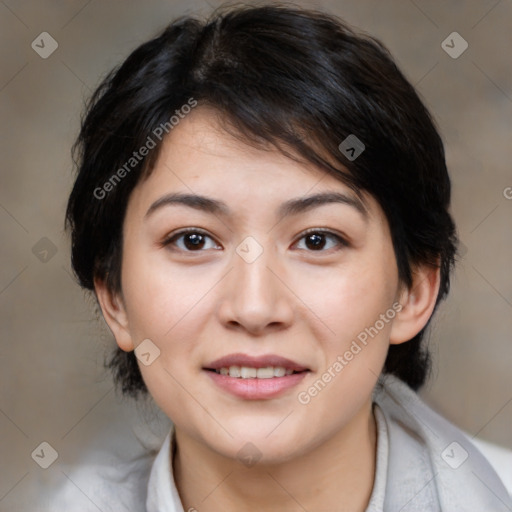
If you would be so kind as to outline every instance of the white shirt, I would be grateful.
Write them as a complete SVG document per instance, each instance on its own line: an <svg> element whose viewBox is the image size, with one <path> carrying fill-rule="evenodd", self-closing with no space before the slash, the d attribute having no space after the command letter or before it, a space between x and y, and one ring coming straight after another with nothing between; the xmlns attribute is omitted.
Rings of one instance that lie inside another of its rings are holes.
<svg viewBox="0 0 512 512"><path fill-rule="evenodd" d="M366 512L512 512L512 499L493 467L463 432L427 406L414 391L396 377L388 375L380 378L373 394L374 412L377 428L377 451L374 485ZM93 483L86 489L95 506L90 509L105 512L191 512L195 509L184 511L174 479L171 456L174 442L174 430L172 426L157 454L149 453L129 463L89 472ZM70 496L57 498L53 510L65 510L69 512L76 510ZM503 470L512 472L512 452L502 449L499 455L509 463Z"/></svg>
<svg viewBox="0 0 512 512"><path fill-rule="evenodd" d="M173 476L171 455L174 441L174 432L172 428L164 442L161 449L156 458L152 468L149 480L146 508L147 512L185 512L181 503ZM388 454L387 433L386 421L377 404L374 409L378 429L377 440L377 451L375 481L370 501L366 512L381 512L383 509L387 471L386 463Z"/></svg>

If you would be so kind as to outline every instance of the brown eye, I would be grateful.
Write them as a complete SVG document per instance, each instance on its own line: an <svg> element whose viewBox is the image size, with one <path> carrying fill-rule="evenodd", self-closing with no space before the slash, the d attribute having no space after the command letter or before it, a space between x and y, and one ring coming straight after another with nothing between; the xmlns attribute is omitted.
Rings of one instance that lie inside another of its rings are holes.
<svg viewBox="0 0 512 512"><path fill-rule="evenodd" d="M302 247L297 247L300 249L305 249L309 251L315 251L319 252L337 247L348 246L347 242L340 236L327 231L316 230L305 233L300 240L298 246L300 246L303 241Z"/></svg>
<svg viewBox="0 0 512 512"><path fill-rule="evenodd" d="M210 236L198 230L191 229L176 233L166 240L162 245L167 246L172 245L180 250L188 252L198 252L205 249L210 249L219 247Z"/></svg>
<svg viewBox="0 0 512 512"><path fill-rule="evenodd" d="M326 242L326 238L324 234L321 234L315 233L313 234L307 235L305 238L305 243L307 248L309 249L316 250L323 249L325 246Z"/></svg>
<svg viewBox="0 0 512 512"><path fill-rule="evenodd" d="M204 247L205 243L205 239L204 235L197 233L189 233L184 235L183 236L183 243L186 248L190 250L200 249Z"/></svg>

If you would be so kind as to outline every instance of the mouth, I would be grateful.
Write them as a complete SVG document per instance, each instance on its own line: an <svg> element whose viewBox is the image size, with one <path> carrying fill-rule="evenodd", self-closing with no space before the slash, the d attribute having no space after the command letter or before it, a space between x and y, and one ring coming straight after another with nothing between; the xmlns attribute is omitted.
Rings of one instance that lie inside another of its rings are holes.
<svg viewBox="0 0 512 512"><path fill-rule="evenodd" d="M287 358L275 355L270 355L255 357L242 354L233 354L216 360L202 368L219 388L235 396L248 400L260 400L278 397L297 385L312 370Z"/></svg>
<svg viewBox="0 0 512 512"><path fill-rule="evenodd" d="M290 359L274 354L270 354L258 356L252 356L241 353L234 353L215 360L206 365L203 369L208 371L212 371L218 374L237 378L248 379L252 378L265 379L277 378L310 370L308 368Z"/></svg>
<svg viewBox="0 0 512 512"><path fill-rule="evenodd" d="M269 379L278 378L300 373L308 372L310 370L304 370L300 371L294 370L280 366L270 366L257 368L253 367L232 365L228 367L222 367L217 369L209 368L204 368L204 370L217 373L217 374L239 379Z"/></svg>

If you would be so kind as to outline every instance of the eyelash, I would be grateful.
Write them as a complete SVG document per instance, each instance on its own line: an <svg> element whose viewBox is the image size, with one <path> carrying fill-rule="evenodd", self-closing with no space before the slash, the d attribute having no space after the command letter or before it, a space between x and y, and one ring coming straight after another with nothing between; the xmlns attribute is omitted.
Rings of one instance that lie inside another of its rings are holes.
<svg viewBox="0 0 512 512"><path fill-rule="evenodd" d="M174 244L180 237L191 233L200 234L212 240L214 240L207 232L199 228L186 228L172 234L165 238L161 244L162 247L167 247ZM311 228L300 234L299 241L311 234L318 234L335 239L341 248L350 246L344 237L331 231L318 228ZM184 249L177 249L188 253L199 252L197 253L203 252L202 248L196 251ZM308 250L308 252L326 252L331 250L327 250L321 249L317 251L313 250Z"/></svg>

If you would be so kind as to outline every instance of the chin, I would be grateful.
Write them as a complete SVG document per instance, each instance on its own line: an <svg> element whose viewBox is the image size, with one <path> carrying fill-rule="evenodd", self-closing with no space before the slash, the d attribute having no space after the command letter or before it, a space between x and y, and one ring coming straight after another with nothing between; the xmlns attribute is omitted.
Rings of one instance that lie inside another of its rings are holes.
<svg viewBox="0 0 512 512"><path fill-rule="evenodd" d="M225 428L234 437L232 438L225 434L222 439L216 434L210 440L211 432L206 436L205 441L213 450L228 458L235 459L249 467L256 461L261 464L278 464L297 457L304 449L304 439L299 428L295 435L290 428L286 429L279 423L283 421L282 417L251 428L247 428L247 417L244 424L224 424Z"/></svg>

